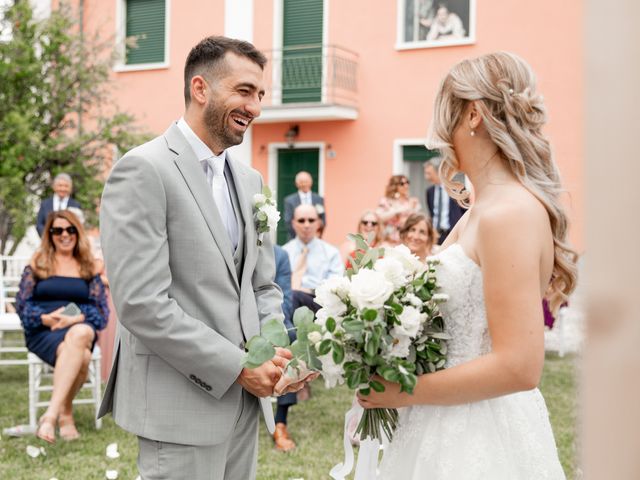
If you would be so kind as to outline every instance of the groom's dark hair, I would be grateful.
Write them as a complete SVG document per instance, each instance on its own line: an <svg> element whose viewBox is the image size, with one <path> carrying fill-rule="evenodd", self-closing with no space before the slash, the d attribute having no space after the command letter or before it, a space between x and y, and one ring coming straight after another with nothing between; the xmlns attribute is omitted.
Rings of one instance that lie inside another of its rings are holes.
<svg viewBox="0 0 640 480"><path fill-rule="evenodd" d="M267 58L249 42L244 41L221 36L209 36L200 41L197 45L192 48L186 60L184 72L184 89L185 105L188 106L191 100L190 91L190 83L192 78L196 75L200 75L205 76L209 81L214 75L225 71L224 58L227 52L232 52L239 56L245 57L257 64L262 70L267 62Z"/></svg>

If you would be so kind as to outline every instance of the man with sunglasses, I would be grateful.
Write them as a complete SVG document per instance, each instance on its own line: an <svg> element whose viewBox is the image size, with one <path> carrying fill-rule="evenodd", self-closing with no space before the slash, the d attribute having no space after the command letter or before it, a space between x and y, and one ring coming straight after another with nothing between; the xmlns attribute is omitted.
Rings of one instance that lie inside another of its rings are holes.
<svg viewBox="0 0 640 480"><path fill-rule="evenodd" d="M275 431L270 397L291 352L278 348L275 358L254 369L242 368L246 342L260 332L261 322L282 316L282 292L273 281L275 271L273 247L269 234L260 242L254 221L252 198L263 189L260 173L228 157L227 148L242 142L243 135L261 111L260 101L264 94L263 69L267 59L249 43L222 37L207 37L190 51L185 66L185 114L161 136L129 152L115 164L104 191L101 207L102 244L119 321L114 363L99 415L112 411L116 424L138 436L139 449L138 466L142 478L163 478L192 480L253 479L256 473L258 413L261 408L271 432Z"/></svg>

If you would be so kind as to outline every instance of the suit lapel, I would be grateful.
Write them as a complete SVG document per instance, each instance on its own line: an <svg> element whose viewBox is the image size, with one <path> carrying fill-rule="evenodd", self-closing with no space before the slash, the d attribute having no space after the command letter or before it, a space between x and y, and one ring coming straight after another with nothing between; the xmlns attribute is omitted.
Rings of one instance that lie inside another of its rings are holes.
<svg viewBox="0 0 640 480"><path fill-rule="evenodd" d="M222 255L239 293L239 284L232 256L232 247L227 233L214 202L211 190L207 183L205 174L193 151L190 147L177 126L173 123L164 135L170 150L176 154L174 161L195 200Z"/></svg>
<svg viewBox="0 0 640 480"><path fill-rule="evenodd" d="M247 278L246 274L254 268L257 259L256 254L257 239L253 217L253 207L252 196L247 196L247 191L248 187L246 183L247 179L246 173L242 171L227 154L227 161L230 168L237 194L237 198L244 223L244 232L238 232L244 234L246 255L244 263L242 278Z"/></svg>

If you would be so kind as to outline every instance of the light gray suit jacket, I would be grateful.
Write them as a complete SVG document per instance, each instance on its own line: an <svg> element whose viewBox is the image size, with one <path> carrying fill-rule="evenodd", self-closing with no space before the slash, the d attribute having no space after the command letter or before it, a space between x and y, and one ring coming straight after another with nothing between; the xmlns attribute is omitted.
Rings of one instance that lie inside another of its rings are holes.
<svg viewBox="0 0 640 480"><path fill-rule="evenodd" d="M214 445L227 441L242 410L242 389L236 380L240 372L245 342L260 332L260 323L275 316L282 318L282 293L273 280L275 271L273 248L268 234L259 248L253 216L252 197L262 189L262 177L253 169L228 159L228 172L241 239L235 255L219 214L204 172L193 151L177 126L173 124L163 135L129 152L116 163L105 186L101 206L101 238L112 295L119 321L112 369L99 414L112 412L116 423L134 434L155 440L192 445ZM273 415L267 399L263 399L263 409Z"/></svg>

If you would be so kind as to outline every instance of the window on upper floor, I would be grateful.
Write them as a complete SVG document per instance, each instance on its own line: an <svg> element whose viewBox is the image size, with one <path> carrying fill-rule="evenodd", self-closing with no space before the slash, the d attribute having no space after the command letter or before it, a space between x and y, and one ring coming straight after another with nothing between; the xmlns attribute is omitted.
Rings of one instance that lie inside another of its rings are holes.
<svg viewBox="0 0 640 480"><path fill-rule="evenodd" d="M151 69L168 67L168 22L169 0L119 0L118 22L119 42L121 49L121 61L114 69L121 71Z"/></svg>
<svg viewBox="0 0 640 480"><path fill-rule="evenodd" d="M476 0L398 0L398 20L397 49L425 48L471 44L475 42L475 20Z"/></svg>

